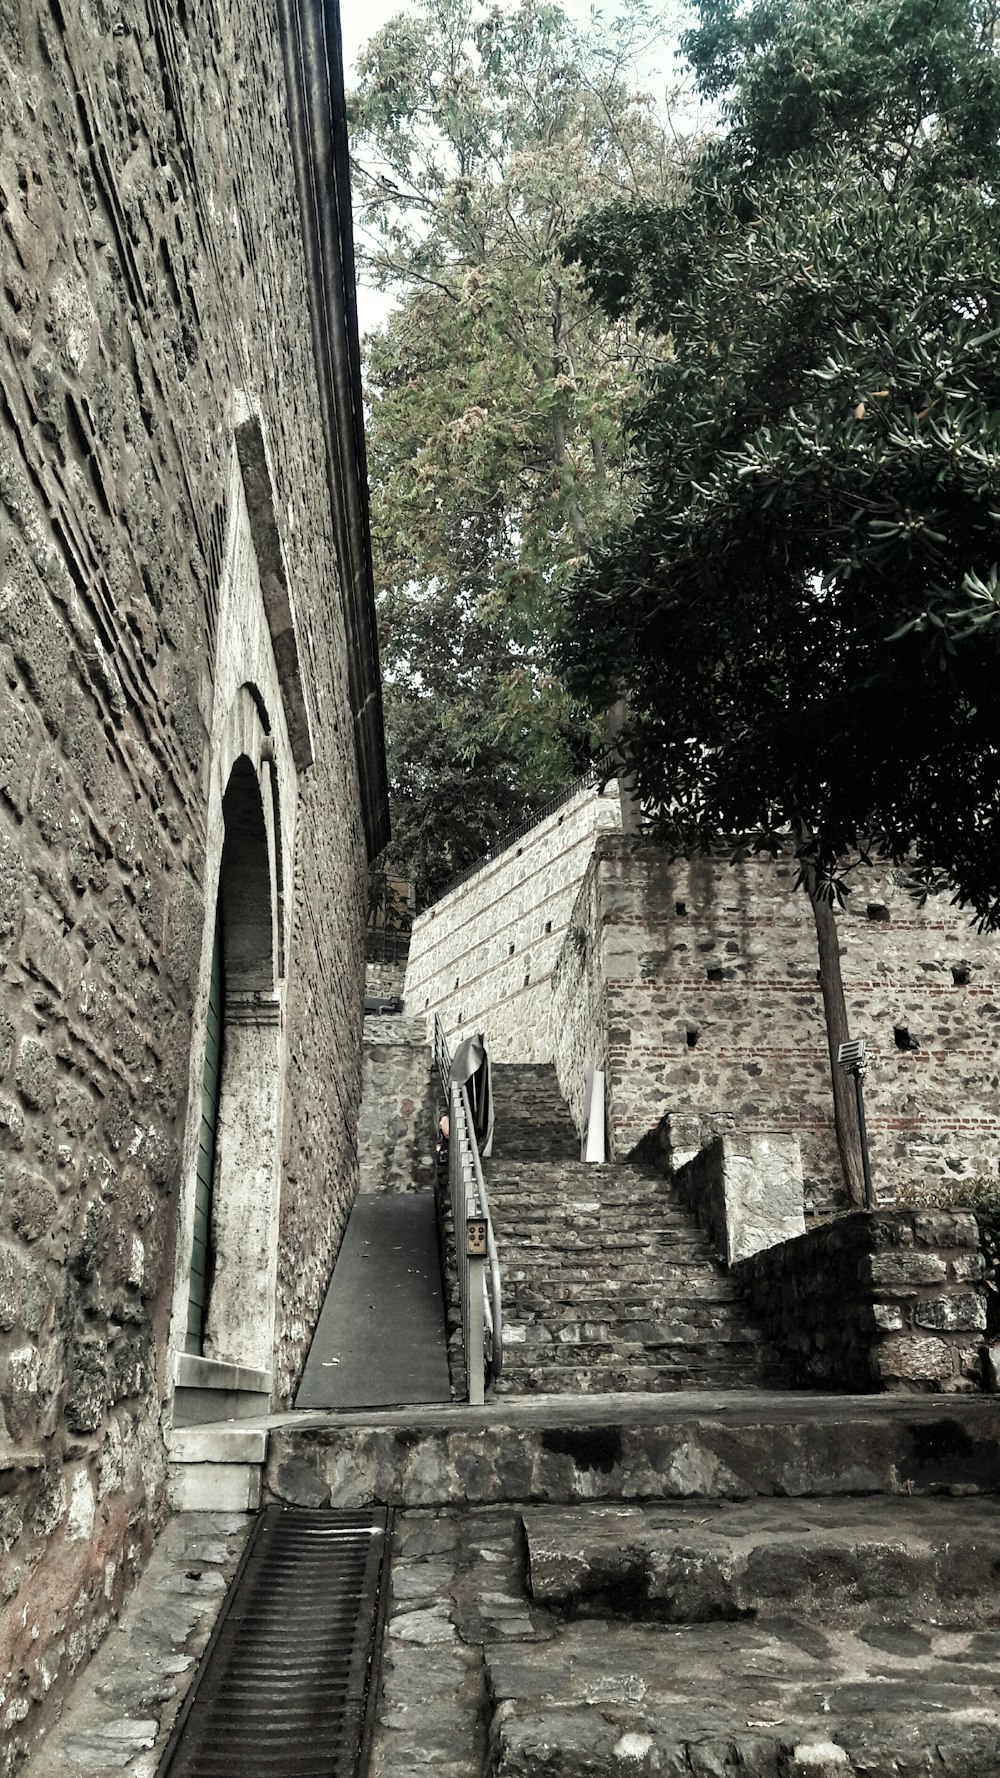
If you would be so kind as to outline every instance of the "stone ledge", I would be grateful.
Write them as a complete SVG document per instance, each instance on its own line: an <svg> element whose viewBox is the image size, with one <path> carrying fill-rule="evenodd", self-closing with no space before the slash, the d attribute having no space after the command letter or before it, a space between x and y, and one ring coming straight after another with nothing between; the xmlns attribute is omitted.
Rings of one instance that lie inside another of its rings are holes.
<svg viewBox="0 0 1000 1778"><path fill-rule="evenodd" d="M200 1425L172 1428L167 1435L167 1446L172 1462L185 1464L222 1463L259 1464L265 1460L268 1434L262 1427L226 1423L219 1425Z"/></svg>
<svg viewBox="0 0 1000 1778"><path fill-rule="evenodd" d="M172 1463L168 1467L168 1486L171 1504L175 1512L255 1512L261 1503L261 1469L258 1463Z"/></svg>
<svg viewBox="0 0 1000 1778"><path fill-rule="evenodd" d="M677 1395L595 1395L588 1400L547 1397L495 1401L478 1410L457 1405L388 1412L269 1416L271 1435L265 1478L265 1497L294 1505L350 1507L377 1502L395 1506L520 1502L567 1504L588 1500L742 1499L757 1496L1000 1492L1000 1399L809 1395L721 1390Z"/></svg>
<svg viewBox="0 0 1000 1778"><path fill-rule="evenodd" d="M270 1395L273 1379L271 1372L192 1354L176 1351L173 1355L173 1371L175 1387L248 1392Z"/></svg>

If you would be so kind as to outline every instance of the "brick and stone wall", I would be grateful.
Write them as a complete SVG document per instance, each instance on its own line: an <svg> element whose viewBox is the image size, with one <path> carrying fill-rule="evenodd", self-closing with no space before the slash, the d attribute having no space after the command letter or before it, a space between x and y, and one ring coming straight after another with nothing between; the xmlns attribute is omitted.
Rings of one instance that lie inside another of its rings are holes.
<svg viewBox="0 0 1000 1778"><path fill-rule="evenodd" d="M546 1062L553 1057L553 1034L550 1022L550 974L566 935L573 904L599 832L622 826L620 801L614 780L603 789L587 786L413 921L405 986L407 1013L413 1016L440 1014L451 1048L463 1036L483 1031L496 1061Z"/></svg>
<svg viewBox="0 0 1000 1778"><path fill-rule="evenodd" d="M894 1211L844 1216L743 1260L732 1271L755 1316L790 1363L795 1386L854 1391L972 1392L980 1389L986 1312L978 1224L971 1211Z"/></svg>
<svg viewBox="0 0 1000 1778"><path fill-rule="evenodd" d="M355 1126L361 1081L363 867L342 619L274 8L75 0L75 4L5 8L0 36L0 857L0 1672L0 1772L10 1774L118 1606L163 1511L165 1465L161 1432L195 989L204 954L209 741L236 408L258 414L274 485L274 510L308 678L315 765L299 780L295 856L284 860L283 894L293 901L284 1010L287 1057L275 1373L284 1400L299 1370L356 1184Z"/></svg>
<svg viewBox="0 0 1000 1778"><path fill-rule="evenodd" d="M608 1076L608 1122L613 1154L623 1157L666 1116L675 1160L685 1160L720 1132L793 1134L800 1140L807 1211L836 1197L840 1175L833 1131L828 1057L811 909L794 887L794 865L762 859L737 866L705 859L671 864L655 846L605 834L598 841L553 977L557 1066L564 1092L576 1111L587 1061L604 1059ZM866 1037L874 1060L865 1091L876 1187L890 1197L896 1182L997 1171L1000 1143L998 938L978 934L943 895L919 908L888 868L854 872L848 906L838 917L851 1034Z"/></svg>

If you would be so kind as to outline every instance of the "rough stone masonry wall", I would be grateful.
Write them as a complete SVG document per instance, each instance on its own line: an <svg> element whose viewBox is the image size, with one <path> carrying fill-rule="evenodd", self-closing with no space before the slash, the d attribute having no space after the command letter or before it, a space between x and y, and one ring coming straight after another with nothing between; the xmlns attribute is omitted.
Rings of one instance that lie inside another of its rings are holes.
<svg viewBox="0 0 1000 1778"><path fill-rule="evenodd" d="M437 1105L432 1074L432 1050L425 1037L425 1020L375 1013L364 1018L363 1094L358 1129L361 1192L368 1193L433 1190L435 1185L434 1147Z"/></svg>
<svg viewBox="0 0 1000 1778"><path fill-rule="evenodd" d="M463 1036L482 1030L497 1062L548 1062L553 1058L553 1035L550 1023L550 974L563 943L573 903L591 857L596 833L621 826L621 806L615 781L603 789L585 788L414 921L405 981L406 1011L412 1016L440 1014L451 1048Z"/></svg>
<svg viewBox="0 0 1000 1778"><path fill-rule="evenodd" d="M607 834L599 840L589 879L582 888L555 976L560 1082L572 1105L579 1094L601 995L607 1050L609 1127L613 1153L621 1158L666 1115L671 1141L682 1159L724 1131L789 1133L800 1137L806 1199L821 1205L837 1195L840 1174L833 1132L828 1058L811 909L794 887L794 865L762 859L734 867L721 860L670 863L653 845ZM854 872L848 906L838 917L851 1034L867 1038L874 1062L865 1087L875 1186L890 1198L897 1183L996 1171L1000 1149L1000 1008L997 982L1000 939L979 935L943 895L919 908L887 867Z"/></svg>
<svg viewBox="0 0 1000 1778"><path fill-rule="evenodd" d="M600 875L592 856L572 910L571 919L551 976L551 1027L553 1039L553 1055L560 1084L576 1129L582 1133L587 1111L587 1085L590 1069L606 1071L608 1058L608 1022L602 945L594 939L602 931L599 907Z"/></svg>
<svg viewBox="0 0 1000 1778"><path fill-rule="evenodd" d="M259 409L276 481L276 510L312 686L317 763L301 787L295 892L277 1370L286 1391L301 1362L357 1177L352 1132L361 1083L361 850L332 535L273 6L16 0L0 9L0 799L0 1675L0 1772L8 1775L116 1610L162 1512L165 1463L159 1429L194 981L202 948L206 746L235 390Z"/></svg>
<svg viewBox="0 0 1000 1778"><path fill-rule="evenodd" d="M969 1392L980 1388L986 1311L978 1225L972 1212L899 1211L869 1215L861 1211L825 1224L740 1262L732 1271L756 1316L791 1365L793 1385L853 1391Z"/></svg>

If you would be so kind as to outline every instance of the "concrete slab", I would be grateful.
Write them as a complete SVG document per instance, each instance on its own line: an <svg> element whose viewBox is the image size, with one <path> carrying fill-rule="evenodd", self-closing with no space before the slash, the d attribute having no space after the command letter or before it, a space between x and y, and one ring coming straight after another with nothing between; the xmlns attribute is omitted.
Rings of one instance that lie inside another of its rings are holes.
<svg viewBox="0 0 1000 1778"><path fill-rule="evenodd" d="M223 1425L207 1425L171 1428L166 1439L172 1460L177 1463L261 1464L266 1457L267 1431L260 1426Z"/></svg>
<svg viewBox="0 0 1000 1778"><path fill-rule="evenodd" d="M261 1503L261 1466L257 1463L173 1463L168 1467L168 1485L171 1504L178 1513L207 1513L255 1512Z"/></svg>
<svg viewBox="0 0 1000 1778"><path fill-rule="evenodd" d="M296 1399L296 1408L377 1408L406 1403L449 1403L450 1395L446 1337L434 1194L420 1192L359 1197L354 1206Z"/></svg>

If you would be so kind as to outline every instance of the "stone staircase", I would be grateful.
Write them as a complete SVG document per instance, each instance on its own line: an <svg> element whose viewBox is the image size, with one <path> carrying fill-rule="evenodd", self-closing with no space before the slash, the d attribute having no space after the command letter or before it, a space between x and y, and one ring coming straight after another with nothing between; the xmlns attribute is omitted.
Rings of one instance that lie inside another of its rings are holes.
<svg viewBox="0 0 1000 1778"><path fill-rule="evenodd" d="M494 1064L491 1075L495 1117L493 1161L571 1162L579 1160L580 1142L561 1093L554 1065L550 1064Z"/></svg>
<svg viewBox="0 0 1000 1778"><path fill-rule="evenodd" d="M736 1289L713 1255L692 1214L675 1200L661 1178L632 1164L593 1166L578 1161L579 1145L551 1066L498 1066L494 1069L495 1141L486 1174L501 1265L505 1311L504 1371L497 1385L498 1393L599 1393L640 1390L782 1387L787 1381L786 1368L742 1310Z"/></svg>

